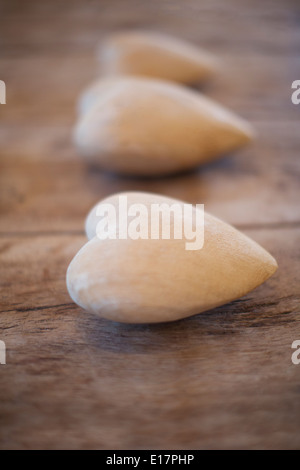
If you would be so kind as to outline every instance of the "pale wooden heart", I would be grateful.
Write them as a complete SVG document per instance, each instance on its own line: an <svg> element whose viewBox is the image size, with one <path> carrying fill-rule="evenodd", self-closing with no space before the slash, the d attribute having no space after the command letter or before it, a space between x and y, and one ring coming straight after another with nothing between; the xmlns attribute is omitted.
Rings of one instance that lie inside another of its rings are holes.
<svg viewBox="0 0 300 470"><path fill-rule="evenodd" d="M255 288L268 279L277 270L277 263L271 255L255 242L234 228L209 214L205 213L205 235L203 249L196 251L186 251L184 239L156 240L148 239L100 240L95 236L97 222L96 205L88 216L86 224L87 233L91 239L78 253L70 264L67 274L67 286L72 299L84 309L99 316L116 321L134 323L150 323L176 320L205 311L239 298ZM149 207L154 203L184 203L179 201L162 196L144 193L124 193L128 198L128 204L141 203ZM117 207L119 195L113 195L100 203L110 203Z"/></svg>

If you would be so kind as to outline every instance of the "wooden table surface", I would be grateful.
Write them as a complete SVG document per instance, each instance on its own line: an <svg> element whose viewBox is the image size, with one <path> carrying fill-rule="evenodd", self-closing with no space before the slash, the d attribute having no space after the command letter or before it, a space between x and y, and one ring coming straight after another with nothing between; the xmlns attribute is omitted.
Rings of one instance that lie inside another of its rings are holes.
<svg viewBox="0 0 300 470"><path fill-rule="evenodd" d="M7 105L0 105L0 212L0 264L1 276L0 339L7 345L7 364L0 367L0 449L71 448L129 449L300 448L300 366L291 364L292 342L300 339L300 242L299 182L300 178L300 108L291 103L291 82L300 78L300 11L295 0L211 0L160 1L132 0L88 1L29 1L1 0L0 5L0 77L7 85ZM84 312L72 302L66 290L65 275L69 262L85 241L83 227L86 214L98 199L121 190L140 190L156 192L197 203L205 203L207 210L234 225L260 243L276 257L280 268L273 278L245 297L215 310L176 323L148 326L128 326L102 320ZM77 96L98 74L95 51L97 43L109 31L133 27L155 29L187 39L215 53L222 62L219 74L203 91L253 123L259 134L254 145L191 173L174 177L144 180L107 175L88 167L77 154L71 140Z"/></svg>

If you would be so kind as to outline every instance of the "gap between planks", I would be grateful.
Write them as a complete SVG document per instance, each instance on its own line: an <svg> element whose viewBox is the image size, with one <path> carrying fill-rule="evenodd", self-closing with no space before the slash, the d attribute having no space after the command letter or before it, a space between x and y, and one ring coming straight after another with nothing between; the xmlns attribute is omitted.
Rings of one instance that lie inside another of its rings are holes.
<svg viewBox="0 0 300 470"><path fill-rule="evenodd" d="M73 236L84 236L85 234L84 230L65 230L61 231L57 230L58 231L22 231L4 232L0 232L0 237L4 238L7 237L15 237L52 236L64 236L68 235ZM265 224L233 224L234 227L239 230L266 230L287 229L296 228L300 227L300 221L292 221L290 222L277 222Z"/></svg>

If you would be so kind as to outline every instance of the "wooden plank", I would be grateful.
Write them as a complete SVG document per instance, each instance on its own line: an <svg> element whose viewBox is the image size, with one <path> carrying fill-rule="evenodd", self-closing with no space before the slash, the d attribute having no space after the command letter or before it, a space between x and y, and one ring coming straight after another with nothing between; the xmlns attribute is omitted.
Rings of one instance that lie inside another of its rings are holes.
<svg viewBox="0 0 300 470"><path fill-rule="evenodd" d="M0 59L1 79L6 82L7 90L7 106L0 108L0 124L5 125L25 124L58 126L63 125L73 125L77 119L76 110L78 98L87 86L101 76L93 48L88 55L80 55L68 57L50 56ZM291 103L291 84L300 74L300 62L294 57L282 57L278 59L260 54L242 56L228 53L220 55L220 70L212 82L198 89L250 121L283 121L295 119L300 120L299 108Z"/></svg>
<svg viewBox="0 0 300 470"><path fill-rule="evenodd" d="M291 346L299 331L299 292L297 282L300 272L299 229L253 230L246 232L271 251L278 259L280 270L271 280L242 299L204 314L172 324L145 326L122 325L98 319L70 303L65 287L65 270L71 258L84 241L84 237L56 236L3 238L0 245L1 287L14 285L13 292L7 291L6 304L2 306L0 333L8 348L6 367L1 368L1 413L0 448L142 448L180 448L296 448L300 446L299 399L299 370L291 361Z"/></svg>
<svg viewBox="0 0 300 470"><path fill-rule="evenodd" d="M50 2L5 0L0 3L1 80L7 83L7 105L0 107L0 337L7 345L7 366L0 366L0 449L69 448L143 449L240 448L300 448L299 366L291 364L291 342L300 339L299 310L300 253L299 248L300 217L299 200L299 108L291 103L291 82L300 78L299 45L299 5L297 0L249 0L241 5L240 0L184 1L184 7L180 0L149 2L139 0L88 2L73 0L71 9L61 0ZM269 281L245 297L215 310L175 323L149 326L123 325L96 318L73 304L66 290L65 275L69 262L85 241L83 225L87 212L96 201L112 193L127 190L140 190L160 193L197 203L205 203L206 210L234 224L269 250L278 260L279 270ZM109 31L133 27L156 29L188 39L214 52L223 61L219 73L202 91L252 121L258 132L258 138L253 146L196 171L168 178L150 179L119 178L89 167L78 155L71 142L72 127L76 118L76 102L79 92L100 73L95 58L95 46Z"/></svg>
<svg viewBox="0 0 300 470"><path fill-rule="evenodd" d="M1 38L4 48L4 54L12 55L33 54L43 54L45 50L63 54L81 51L90 51L101 37L111 30L135 27L160 30L191 40L212 50L245 53L255 50L263 50L266 54L282 55L293 51L296 55L299 36L296 13L299 8L296 0L275 0L269 1L249 0L241 6L239 0L216 0L208 2L188 0L183 5L181 0L147 2L138 0L113 0L97 2L90 2L87 6L76 0L72 8L65 8L63 1L56 1L52 7L47 3L36 0L25 3L21 1L14 2L8 1L12 4L6 7L6 13L1 16L0 21ZM19 14L15 14L18 7Z"/></svg>
<svg viewBox="0 0 300 470"><path fill-rule="evenodd" d="M240 227L261 224L295 223L300 221L299 197L299 181L300 165L298 157L298 149L300 142L297 123L257 123L256 127L261 134L254 146L192 172L174 177L151 179L123 178L107 174L90 167L78 156L70 143L70 130L66 128L18 128L18 140L15 139L15 128L2 132L2 158L0 178L0 209L2 214L0 232L61 231L71 230L82 231L87 213L98 200L114 192L136 190L160 193L195 203L204 203L207 210L229 222Z"/></svg>

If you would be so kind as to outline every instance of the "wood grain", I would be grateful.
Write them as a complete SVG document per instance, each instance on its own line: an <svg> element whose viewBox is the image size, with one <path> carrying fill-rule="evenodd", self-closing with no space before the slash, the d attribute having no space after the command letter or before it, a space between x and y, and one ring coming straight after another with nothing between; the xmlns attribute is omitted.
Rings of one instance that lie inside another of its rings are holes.
<svg viewBox="0 0 300 470"><path fill-rule="evenodd" d="M291 343L300 337L299 303L300 291L299 126L300 108L291 104L291 82L300 78L299 43L299 8L294 0L248 0L242 4L237 0L185 1L150 2L133 0L87 1L72 0L72 9L59 0L51 2L7 0L0 2L0 78L7 83L7 105L0 107L0 338L7 344L7 366L0 366L0 449L117 449L144 448L163 449L300 448L300 367L291 363ZM278 259L279 269L274 277L244 298L209 312L176 323L147 326L122 325L95 318L73 304L66 290L65 273L70 260L85 241L83 226L86 213L98 199L120 190L153 191L192 202L205 203L206 209L238 227L269 250ZM171 178L148 179L120 178L89 167L77 154L71 140L78 93L100 73L95 58L96 43L109 31L132 27L155 28L190 40L209 49L222 59L219 76L202 90L251 121L259 134L253 146L198 170Z"/></svg>

